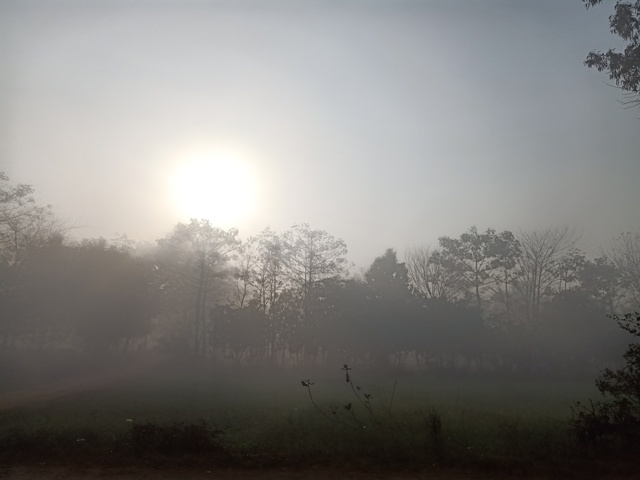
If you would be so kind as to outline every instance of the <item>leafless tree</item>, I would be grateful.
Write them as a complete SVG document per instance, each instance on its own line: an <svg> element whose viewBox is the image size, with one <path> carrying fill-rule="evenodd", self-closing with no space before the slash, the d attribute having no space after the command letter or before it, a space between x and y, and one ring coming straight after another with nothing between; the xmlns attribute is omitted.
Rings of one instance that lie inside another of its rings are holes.
<svg viewBox="0 0 640 480"><path fill-rule="evenodd" d="M304 299L309 289L314 283L331 278L338 278L347 274L348 268L348 262L346 258L347 250L346 243L341 239L337 239L325 231L319 230L312 230L308 224L295 224L282 235L282 261L285 267L286 274L292 285L300 289Z"/></svg>
<svg viewBox="0 0 640 480"><path fill-rule="evenodd" d="M621 283L629 300L636 306L640 303L640 232L628 232L621 235L613 241L610 247L610 257L619 272L621 279Z"/></svg>
<svg viewBox="0 0 640 480"><path fill-rule="evenodd" d="M463 296L466 289L463 274L455 259L446 257L440 249L431 249L431 247L415 247L405 252L405 260L410 282L413 288L427 298L437 298L447 300L455 300Z"/></svg>
<svg viewBox="0 0 640 480"><path fill-rule="evenodd" d="M530 327L535 327L540 317L540 307L545 296L549 295L553 283L557 281L557 265L561 258L574 247L577 237L575 231L565 227L532 231L521 231L518 239L520 244L521 253L517 260L519 274L514 286L519 293L524 307L524 319Z"/></svg>
<svg viewBox="0 0 640 480"><path fill-rule="evenodd" d="M33 196L34 189L29 185L21 184L13 185L5 174L0 171L0 261L13 266L18 266L26 257L30 250L44 245L53 239L62 237L68 229L63 222L56 218L51 207L37 205Z"/></svg>

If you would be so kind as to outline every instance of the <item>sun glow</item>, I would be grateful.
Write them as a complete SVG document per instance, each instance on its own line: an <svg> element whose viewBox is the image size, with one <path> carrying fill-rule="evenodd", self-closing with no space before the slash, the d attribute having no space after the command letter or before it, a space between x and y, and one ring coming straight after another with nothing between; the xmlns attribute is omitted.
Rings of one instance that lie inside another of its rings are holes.
<svg viewBox="0 0 640 480"><path fill-rule="evenodd" d="M255 172L246 156L232 150L212 149L178 156L176 166L171 175L172 202L180 215L186 218L206 218L217 226L226 228L238 226L251 215L256 208L257 190L257 182Z"/></svg>

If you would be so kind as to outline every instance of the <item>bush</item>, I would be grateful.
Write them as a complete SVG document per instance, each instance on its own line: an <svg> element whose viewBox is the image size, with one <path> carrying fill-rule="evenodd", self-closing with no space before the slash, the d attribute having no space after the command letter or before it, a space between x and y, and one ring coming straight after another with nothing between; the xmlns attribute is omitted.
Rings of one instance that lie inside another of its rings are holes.
<svg viewBox="0 0 640 480"><path fill-rule="evenodd" d="M191 424L177 423L166 425L160 425L153 423L133 424L131 432L131 439L134 451L138 455L149 453L153 454L172 455L197 454L207 453L223 450L218 440L222 432L209 426L205 421Z"/></svg>
<svg viewBox="0 0 640 480"><path fill-rule="evenodd" d="M573 408L574 416L571 423L580 440L590 445L613 447L619 446L630 447L637 445L640 438L640 343L632 343L623 356L626 366L617 370L605 369L603 373L596 381L597 388L606 399L601 402L590 401L588 406L583 405L578 402ZM640 312L632 312L620 317L616 315L610 316L625 330L635 337L640 337Z"/></svg>

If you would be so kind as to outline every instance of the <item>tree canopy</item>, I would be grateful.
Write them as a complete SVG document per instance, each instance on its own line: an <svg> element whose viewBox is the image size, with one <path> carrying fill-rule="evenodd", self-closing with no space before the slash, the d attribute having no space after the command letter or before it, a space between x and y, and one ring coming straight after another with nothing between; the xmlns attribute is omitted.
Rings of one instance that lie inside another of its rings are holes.
<svg viewBox="0 0 640 480"><path fill-rule="evenodd" d="M622 52L615 49L610 49L605 52L599 51L593 51L589 53L585 62L587 66L607 73L616 86L626 92L629 96L623 103L629 106L640 106L640 0L633 2L618 0L615 5L614 12L609 18L611 32L619 37L626 43ZM603 0L583 0L587 8L593 7L603 2Z"/></svg>
<svg viewBox="0 0 640 480"><path fill-rule="evenodd" d="M576 247L573 233L565 227L520 233L470 228L457 237L440 236L437 248L418 246L408 251L403 262L393 248L385 249L360 276L350 274L345 241L305 224L295 224L281 233L269 229L242 242L236 229L222 230L204 218L178 224L152 248L138 252L127 239L69 239L49 208L36 205L30 185L12 185L6 176L0 174L0 353L21 349L41 352L68 349L81 355L104 355L153 348L180 358L215 363L293 365L351 364L438 369L541 369L547 361L577 369L614 359L621 341L603 317L630 307L640 298L640 234L626 233L617 238L599 258L590 259Z"/></svg>

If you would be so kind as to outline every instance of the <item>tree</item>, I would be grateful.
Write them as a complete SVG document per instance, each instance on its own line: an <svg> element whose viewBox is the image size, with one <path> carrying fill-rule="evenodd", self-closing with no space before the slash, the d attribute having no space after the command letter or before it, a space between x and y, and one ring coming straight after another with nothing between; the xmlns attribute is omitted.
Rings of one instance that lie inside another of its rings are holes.
<svg viewBox="0 0 640 480"><path fill-rule="evenodd" d="M235 269L234 305L239 308L249 307L260 311L265 319L264 333L267 337L266 341L268 354L274 359L278 342L274 306L286 285L286 280L282 255L282 244L281 237L268 228L258 235L251 237L247 240L238 254Z"/></svg>
<svg viewBox="0 0 640 480"><path fill-rule="evenodd" d="M484 327L484 322L481 314L477 307L469 305L465 302L450 302L440 299L429 299L424 302L418 327L413 334L412 345L415 351L429 364L442 368L454 367L463 356L466 361L479 358L483 354L492 350L486 334L490 331Z"/></svg>
<svg viewBox="0 0 640 480"><path fill-rule="evenodd" d="M540 317L540 309L543 299L550 294L552 286L557 279L556 268L560 260L573 246L575 242L575 235L567 227L562 228L548 228L544 230L537 231L521 232L519 240L521 253L517 260L519 272L519 276L514 285L524 305L524 319L529 327L535 327Z"/></svg>
<svg viewBox="0 0 640 480"><path fill-rule="evenodd" d="M614 12L609 18L610 31L620 37L626 43L623 53L610 48L607 52L593 51L589 53L585 62L588 67L607 72L611 81L629 95L629 99L623 102L629 106L640 106L640 0L632 1L617 0ZM587 8L600 4L604 0L583 0Z"/></svg>
<svg viewBox="0 0 640 480"><path fill-rule="evenodd" d="M211 298L216 286L216 282L225 276L224 267L231 254L240 248L241 242L237 237L238 233L237 229L224 230L212 226L208 220L191 219L189 224L178 223L170 235L158 241L161 251L160 261L161 273L167 280L163 285L168 293L180 290L190 297L190 306L187 314L192 320L192 349L195 356L202 359L207 356L208 336L214 334L210 331L213 326L209 324L208 317L212 307Z"/></svg>
<svg viewBox="0 0 640 480"><path fill-rule="evenodd" d="M71 329L68 324L70 323L69 307L76 304L81 298L75 298L69 303L66 286L68 282L69 267L66 257L67 248L63 244L62 238L57 238L55 242L35 248L31 248L19 264L0 264L0 331L4 339L4 344L9 345L12 339L19 339L21 344L42 347L46 342L45 337L52 337L64 329L68 339Z"/></svg>
<svg viewBox="0 0 640 480"><path fill-rule="evenodd" d="M440 299L454 301L464 296L466 287L460 263L456 259L449 256L441 249L432 249L428 247L417 247L407 251L405 255L409 279L414 290L427 299Z"/></svg>
<svg viewBox="0 0 640 480"><path fill-rule="evenodd" d="M482 300L480 292L483 287L493 282L491 272L494 268L491 261L494 254L494 246L497 240L496 232L492 229L487 229L486 233L479 233L476 226L472 226L469 230L461 235L459 239L454 239L444 236L439 238L439 244L444 251L461 262L468 285L473 289L476 299L476 304L478 308L482 308Z"/></svg>
<svg viewBox="0 0 640 480"><path fill-rule="evenodd" d="M216 341L220 347L224 347L226 355L230 357L233 363L237 365L260 358L260 354L264 346L264 333L265 319L262 312L250 306L239 308L225 305L216 307L212 315L216 316L219 326Z"/></svg>
<svg viewBox="0 0 640 480"><path fill-rule="evenodd" d="M153 266L151 259L134 256L131 249L121 244L109 242L104 239L93 239L69 244L65 249L64 264L57 266L62 271L56 273L49 281L57 293L55 297L58 308L53 308L51 303L43 314L46 318L52 312L59 312L72 318L75 331L89 348L104 350L120 345L123 351L130 347L132 340L141 338L149 333L151 319L157 311L157 297L150 287L149 281Z"/></svg>
<svg viewBox="0 0 640 480"><path fill-rule="evenodd" d="M248 301L266 315L269 315L272 306L285 285L284 263L282 257L282 239L274 232L268 228L258 235L248 239L239 255L240 266L237 272L238 278L237 297L248 296Z"/></svg>
<svg viewBox="0 0 640 480"><path fill-rule="evenodd" d="M304 299L308 290L314 283L331 278L339 278L347 273L348 262L346 258L347 250L346 243L321 230L312 230L308 224L295 224L281 236L281 258L284 265L286 274L289 280L295 287L299 288Z"/></svg>
<svg viewBox="0 0 640 480"><path fill-rule="evenodd" d="M599 304L601 305L607 314L611 314L615 313L617 304L620 297L620 275L617 268L606 255L590 260L586 260L578 272L578 279L580 283L580 289L586 293Z"/></svg>
<svg viewBox="0 0 640 480"><path fill-rule="evenodd" d="M634 304L640 303L640 233L627 232L619 236L610 246L610 257L620 276L621 284L625 291L627 298Z"/></svg>
<svg viewBox="0 0 640 480"><path fill-rule="evenodd" d="M557 369L568 368L578 371L588 369L600 368L604 362L615 362L620 350L620 333L606 321L606 311L604 305L585 291L577 288L560 291L545 304L534 340L534 350L542 357L544 362L553 363Z"/></svg>
<svg viewBox="0 0 640 480"><path fill-rule="evenodd" d="M578 403L574 411L573 427L581 439L588 442L608 440L621 440L630 447L636 445L640 439L640 343L631 343L623 356L625 363L623 368L616 370L606 368L603 373L596 381L596 387L605 398L603 402L591 403L590 407L583 407ZM640 336L640 312L634 312L620 316L614 315L610 317L622 328L636 338Z"/></svg>
<svg viewBox="0 0 640 480"><path fill-rule="evenodd" d="M521 248L520 243L510 231L503 231L495 237L491 250L491 254L493 258L491 262L493 281L492 288L498 301L504 306L504 315L507 321L511 323L512 317L512 292L513 286L518 274L516 267L521 253Z"/></svg>
<svg viewBox="0 0 640 480"><path fill-rule="evenodd" d="M39 348L64 345L75 345L87 348L92 353L106 351L119 346L124 350L128 349L133 339L140 339L149 333L150 321L156 310L156 299L148 284L153 265L148 259L134 256L129 250L119 248L103 239L84 240L80 242L64 242L60 239L32 250L11 278L14 288L10 298L1 298L0 304L9 308L6 319L2 333L5 337L5 344L11 336L19 340L21 344Z"/></svg>
<svg viewBox="0 0 640 480"><path fill-rule="evenodd" d="M296 224L283 234L279 235L268 228L256 236L249 239L239 253L235 273L234 302L236 306L249 306L260 311L266 319L267 350L272 359L276 360L276 353L280 353L283 363L287 351L301 361L304 354L313 355L312 348L302 349L311 345L314 319L310 313L311 293L315 286L328 281L341 279L347 274L346 244L324 231L311 229L308 224Z"/></svg>
<svg viewBox="0 0 640 480"><path fill-rule="evenodd" d="M42 281L37 275L32 275L34 267L34 258L40 255L45 247L62 245L67 228L54 216L51 206L38 206L33 196L34 189L30 185L20 184L14 185L4 173L0 172L0 330L6 344L12 335L28 332L40 320L36 311L42 303L29 296Z"/></svg>
<svg viewBox="0 0 640 480"><path fill-rule="evenodd" d="M283 366L286 361L286 357L287 353L294 356L299 362L302 358L302 350L304 346L303 333L306 328L305 323L307 322L306 299L302 299L300 290L290 288L286 288L279 294L270 311L270 322L268 328L269 341L272 360L277 360L276 353L280 353L280 361Z"/></svg>
<svg viewBox="0 0 640 480"><path fill-rule="evenodd" d="M390 248L386 250L384 255L376 258L365 274L365 278L367 283L378 296L400 299L409 295L409 284L408 271L404 263L398 263L397 254L395 250Z"/></svg>
<svg viewBox="0 0 640 480"><path fill-rule="evenodd" d="M556 263L553 269L553 273L556 277L558 284L557 292L561 293L577 287L576 283L579 278L579 273L583 268L586 262L586 258L583 252L576 248L573 248L565 253Z"/></svg>
<svg viewBox="0 0 640 480"><path fill-rule="evenodd" d="M4 172L0 172L0 261L8 265L17 266L26 258L30 249L44 245L53 238L63 236L66 230L63 224L55 218L51 206L41 206L37 205L33 196L34 190L32 186L23 184L12 185Z"/></svg>
<svg viewBox="0 0 640 480"><path fill-rule="evenodd" d="M402 352L414 349L419 324L423 320L424 310L418 298L412 293L409 280L408 270L404 263L398 262L396 251L389 247L383 255L375 259L365 274L366 284L369 288L369 293L366 298L368 313L361 335L365 339L369 338L370 351L369 356L379 365L384 365L388 362L391 355L397 356Z"/></svg>

